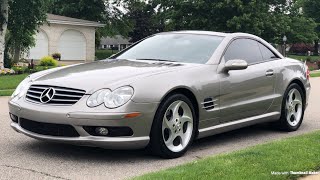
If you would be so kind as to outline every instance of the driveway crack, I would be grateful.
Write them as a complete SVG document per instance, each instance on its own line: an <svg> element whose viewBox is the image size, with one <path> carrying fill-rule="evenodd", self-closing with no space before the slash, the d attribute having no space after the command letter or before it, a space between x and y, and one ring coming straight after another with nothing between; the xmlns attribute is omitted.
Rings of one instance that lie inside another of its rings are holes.
<svg viewBox="0 0 320 180"><path fill-rule="evenodd" d="M48 173L43 172L32 169L17 167L19 166L5 165L1 165L1 166L10 168L22 170L31 172L39 174L50 177L58 179L69 180L71 179L64 178L59 176L52 175Z"/></svg>

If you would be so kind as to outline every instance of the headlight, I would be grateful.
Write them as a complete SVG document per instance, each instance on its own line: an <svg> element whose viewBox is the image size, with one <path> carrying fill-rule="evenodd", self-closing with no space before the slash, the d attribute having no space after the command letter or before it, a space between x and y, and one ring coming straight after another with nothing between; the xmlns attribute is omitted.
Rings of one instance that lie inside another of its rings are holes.
<svg viewBox="0 0 320 180"><path fill-rule="evenodd" d="M107 89L103 89L96 92L91 95L87 101L87 105L90 107L95 107L100 105L104 103L107 108L116 108L121 106L125 104L130 100L133 95L134 91L132 87L128 86L123 86L125 87L121 87L113 91L111 91Z"/></svg>
<svg viewBox="0 0 320 180"><path fill-rule="evenodd" d="M95 107L100 105L104 103L104 100L105 96L111 93L111 91L107 89L102 89L98 91L97 91L91 95L87 101L87 106L91 107Z"/></svg>
<svg viewBox="0 0 320 180"><path fill-rule="evenodd" d="M128 86L126 86L117 89L108 95L104 98L104 103L107 108L115 108L119 107L123 105L129 101L133 95L134 91L132 87Z"/></svg>
<svg viewBox="0 0 320 180"><path fill-rule="evenodd" d="M29 87L30 79L30 77L25 78L19 85L18 85L16 89L11 96L11 98L13 98L17 96L19 97L17 98L20 98L25 94Z"/></svg>

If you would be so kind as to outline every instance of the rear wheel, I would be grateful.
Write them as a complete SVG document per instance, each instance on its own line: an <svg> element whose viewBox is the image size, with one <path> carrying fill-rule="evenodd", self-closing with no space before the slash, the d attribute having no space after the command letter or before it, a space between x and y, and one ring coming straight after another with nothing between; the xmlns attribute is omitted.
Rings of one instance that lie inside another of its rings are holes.
<svg viewBox="0 0 320 180"><path fill-rule="evenodd" d="M187 97L181 94L175 94L165 99L160 105L155 117L150 137L151 137L150 145L153 153L165 158L176 158L182 156L187 150L194 138L195 127L195 112L191 102Z"/></svg>
<svg viewBox="0 0 320 180"><path fill-rule="evenodd" d="M281 117L279 121L279 126L282 130L289 131L296 131L300 126L303 120L305 107L305 101L303 92L300 86L294 83L289 86L285 93L282 105Z"/></svg>

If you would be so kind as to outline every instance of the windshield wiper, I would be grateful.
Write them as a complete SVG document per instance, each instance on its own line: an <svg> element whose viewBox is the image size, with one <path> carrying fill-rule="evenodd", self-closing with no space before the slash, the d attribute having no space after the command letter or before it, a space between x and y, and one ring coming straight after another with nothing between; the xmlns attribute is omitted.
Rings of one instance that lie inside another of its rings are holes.
<svg viewBox="0 0 320 180"><path fill-rule="evenodd" d="M147 60L158 61L171 62L177 62L172 60L156 59L146 58L144 59L135 59L138 60Z"/></svg>

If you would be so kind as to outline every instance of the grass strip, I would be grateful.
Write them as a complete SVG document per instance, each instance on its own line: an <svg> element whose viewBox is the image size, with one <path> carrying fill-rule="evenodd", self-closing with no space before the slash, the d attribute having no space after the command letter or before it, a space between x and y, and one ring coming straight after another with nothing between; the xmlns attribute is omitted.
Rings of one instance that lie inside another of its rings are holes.
<svg viewBox="0 0 320 180"><path fill-rule="evenodd" d="M224 179L228 180L237 179L255 179L259 180L280 179L296 179L304 175L291 174L290 171L318 171L320 168L320 131L317 132L276 141L270 143L259 145L242 150L227 154L219 155L199 160L183 165L134 178L139 180L160 179L217 179L221 180ZM272 172L278 172L283 173L288 172L288 174L273 175Z"/></svg>
<svg viewBox="0 0 320 180"><path fill-rule="evenodd" d="M15 89L23 79L24 79L30 74L21 74L19 75L4 75L0 76L0 90L2 90Z"/></svg>
<svg viewBox="0 0 320 180"><path fill-rule="evenodd" d="M314 72L316 73L312 73L311 72L310 77L320 77L320 72Z"/></svg>
<svg viewBox="0 0 320 180"><path fill-rule="evenodd" d="M11 96L13 94L14 90L0 90L0 96Z"/></svg>

